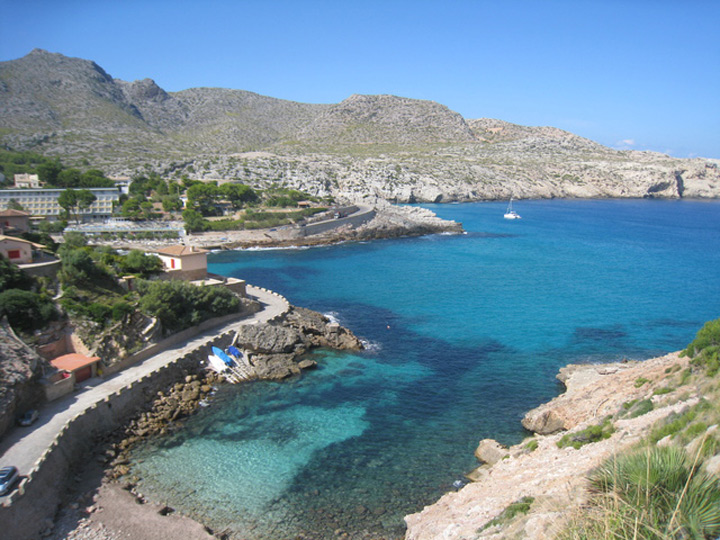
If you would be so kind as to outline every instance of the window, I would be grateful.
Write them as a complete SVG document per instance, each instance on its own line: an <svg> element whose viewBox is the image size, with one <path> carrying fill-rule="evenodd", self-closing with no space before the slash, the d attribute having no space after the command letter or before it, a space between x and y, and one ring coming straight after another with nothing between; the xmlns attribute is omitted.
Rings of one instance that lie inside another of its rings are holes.
<svg viewBox="0 0 720 540"><path fill-rule="evenodd" d="M18 259L21 257L20 250L9 250L8 253L8 258L12 260L13 259Z"/></svg>

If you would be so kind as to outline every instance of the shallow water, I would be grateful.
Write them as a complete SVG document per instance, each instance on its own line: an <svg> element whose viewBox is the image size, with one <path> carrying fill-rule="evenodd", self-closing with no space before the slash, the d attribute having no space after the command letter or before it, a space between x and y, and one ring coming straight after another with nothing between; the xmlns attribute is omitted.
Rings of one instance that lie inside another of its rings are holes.
<svg viewBox="0 0 720 540"><path fill-rule="evenodd" d="M510 445L526 436L519 422L524 412L558 394L557 369L570 362L642 359L684 347L706 320L720 317L720 202L634 200L630 201L521 201L515 204L522 221L502 220L505 204L429 205L439 216L462 221L468 233L352 244L310 249L219 253L210 257L210 270L278 291L294 303L332 315L366 341L368 350L354 354L321 351L314 356L321 367L289 382L226 386L175 435L146 443L134 453L134 472L143 478L141 491L209 524L213 529L235 531L247 539L334 538L340 529L357 538L401 538L404 530L402 517L434 501L476 464L472 453L479 440L489 436Z"/></svg>

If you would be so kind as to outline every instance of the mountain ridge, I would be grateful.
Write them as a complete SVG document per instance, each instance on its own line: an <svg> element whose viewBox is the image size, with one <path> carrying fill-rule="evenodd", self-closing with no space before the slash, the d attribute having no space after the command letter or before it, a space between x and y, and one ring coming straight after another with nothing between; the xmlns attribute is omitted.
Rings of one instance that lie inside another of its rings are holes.
<svg viewBox="0 0 720 540"><path fill-rule="evenodd" d="M437 102L390 95L352 95L337 104L309 104L269 97L243 90L216 88L194 88L168 93L150 78L129 82L114 78L95 62L36 49L24 57L0 63L0 143L17 150L27 149L58 156L74 164L86 162L116 175L131 175L152 170L169 176L238 181L260 188L274 183L320 195L331 195L342 199L370 201L379 198L395 202L448 202L505 198L588 197L720 197L719 160L674 158L651 152L619 151L555 127L528 127L490 118L468 119Z"/></svg>

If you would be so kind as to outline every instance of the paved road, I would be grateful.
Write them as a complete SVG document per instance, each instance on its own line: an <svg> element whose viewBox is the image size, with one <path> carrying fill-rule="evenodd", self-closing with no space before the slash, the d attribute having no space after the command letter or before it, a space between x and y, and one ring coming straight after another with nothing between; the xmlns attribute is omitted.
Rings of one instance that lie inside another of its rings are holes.
<svg viewBox="0 0 720 540"><path fill-rule="evenodd" d="M67 396L47 404L40 411L39 419L30 427L16 427L7 432L0 444L0 466L13 465L17 467L21 476L26 475L49 446L66 423L76 415L136 380L214 339L218 335L242 325L263 323L286 312L289 306L285 299L271 292L252 286L247 286L248 296L261 302L263 309L251 317L213 328L132 366L106 379L94 378L82 383L80 389Z"/></svg>

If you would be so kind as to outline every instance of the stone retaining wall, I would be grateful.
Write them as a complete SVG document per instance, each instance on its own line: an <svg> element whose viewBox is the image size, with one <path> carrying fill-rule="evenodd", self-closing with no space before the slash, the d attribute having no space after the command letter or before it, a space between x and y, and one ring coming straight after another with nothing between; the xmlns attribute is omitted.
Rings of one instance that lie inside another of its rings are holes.
<svg viewBox="0 0 720 540"><path fill-rule="evenodd" d="M307 236L324 233L346 225L350 225L353 227L357 227L371 220L375 215L375 209L370 209L364 212L341 218L328 220L316 223L309 224L301 229L303 236ZM356 211L357 211L357 207L352 207Z"/></svg>
<svg viewBox="0 0 720 540"><path fill-rule="evenodd" d="M53 519L66 489L67 479L73 467L80 465L100 437L125 425L133 415L142 410L160 389L164 389L181 380L188 374L195 373L210 353L213 346L225 349L231 344L235 336L234 330L229 330L208 340L193 350L148 373L132 383L89 407L68 421L19 485L17 489L7 497L0 509L0 529L3 537L19 540L31 540L39 538L44 530L52 526ZM290 303L282 296L266 289L255 288L280 298L285 306L282 311L267 322L279 321L290 310ZM229 320L237 315L212 320L212 325L218 325L224 318ZM153 352L146 354L145 358L160 351L153 348ZM202 330L190 329L196 334ZM169 347L170 343L163 343L163 347ZM183 340L177 337L176 342Z"/></svg>

